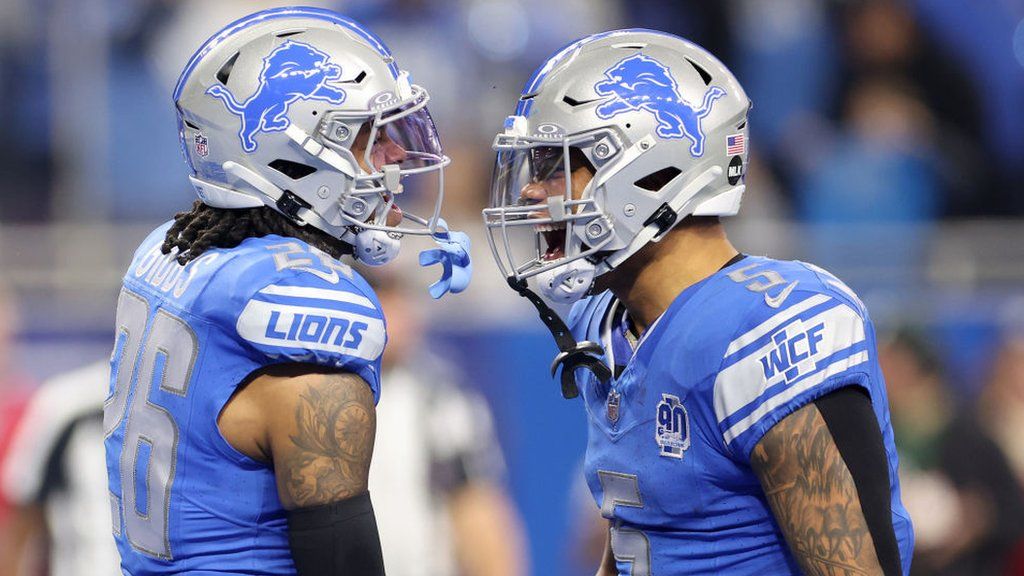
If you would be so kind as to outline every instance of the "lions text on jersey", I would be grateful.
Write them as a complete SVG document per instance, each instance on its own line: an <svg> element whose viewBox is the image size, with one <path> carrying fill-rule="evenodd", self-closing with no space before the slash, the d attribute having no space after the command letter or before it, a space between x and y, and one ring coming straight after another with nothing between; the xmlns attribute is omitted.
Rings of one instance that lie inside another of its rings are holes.
<svg viewBox="0 0 1024 576"><path fill-rule="evenodd" d="M862 386L870 395L888 456L892 518L905 573L909 568L913 539L911 523L900 500L896 454L883 379L877 362L874 331L863 305L847 287L825 271L803 263L746 257L682 292L641 338L634 353L626 339L622 305L608 292L576 303L569 320L577 339L604 343L607 363L620 373L605 387L586 371L577 371L589 421L589 437L585 469L589 486L604 516L611 521L612 546L620 574L636 576L687 574L800 574L749 462L752 449L770 428L795 410L842 386Z"/></svg>
<svg viewBox="0 0 1024 576"><path fill-rule="evenodd" d="M183 267L159 250L169 224L154 231L138 249L124 280L117 307L117 338L111 361L111 392L104 408L104 428L113 530L126 574L294 574L284 510L279 500L272 468L238 453L220 434L216 418L240 382L257 369L275 363L295 362L314 363L358 374L371 386L375 399L379 397L380 358L387 338L381 308L369 285L350 268L298 239L275 236L248 239L233 249L210 249Z"/></svg>

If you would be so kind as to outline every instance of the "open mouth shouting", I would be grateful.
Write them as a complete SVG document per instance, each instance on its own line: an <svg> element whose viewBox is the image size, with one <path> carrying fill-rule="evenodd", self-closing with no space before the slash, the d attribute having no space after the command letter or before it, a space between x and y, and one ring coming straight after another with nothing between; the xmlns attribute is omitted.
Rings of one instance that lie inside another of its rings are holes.
<svg viewBox="0 0 1024 576"><path fill-rule="evenodd" d="M538 225L534 228L543 235L546 247L541 260L548 261L552 261L561 258L565 256L566 226L564 222L563 223Z"/></svg>

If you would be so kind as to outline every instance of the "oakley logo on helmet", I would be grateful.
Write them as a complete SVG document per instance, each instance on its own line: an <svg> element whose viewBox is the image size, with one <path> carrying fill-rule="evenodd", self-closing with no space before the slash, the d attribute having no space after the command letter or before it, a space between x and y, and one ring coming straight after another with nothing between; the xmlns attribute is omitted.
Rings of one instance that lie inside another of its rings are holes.
<svg viewBox="0 0 1024 576"><path fill-rule="evenodd" d="M341 67L329 61L329 56L310 45L289 40L274 49L264 60L264 67L260 74L260 83L255 93L240 104L224 85L213 85L205 93L221 100L232 114L239 116L241 123L239 137L244 150L251 153L257 149L255 133L284 131L290 124L287 114L289 105L299 100L321 100L340 105L346 98L346 93L341 89L331 85L330 81L341 78Z"/></svg>
<svg viewBox="0 0 1024 576"><path fill-rule="evenodd" d="M666 139L688 138L692 143L690 150L692 156L699 157L703 155L705 138L700 125L701 120L709 114L714 103L727 93L721 88L714 85L708 89L699 108L694 108L680 95L677 82L667 67L653 58L639 54L622 60L604 72L607 79L597 83L594 88L599 95L613 97L596 108L599 118L606 119L627 111L643 110L653 114L658 122L657 135Z"/></svg>

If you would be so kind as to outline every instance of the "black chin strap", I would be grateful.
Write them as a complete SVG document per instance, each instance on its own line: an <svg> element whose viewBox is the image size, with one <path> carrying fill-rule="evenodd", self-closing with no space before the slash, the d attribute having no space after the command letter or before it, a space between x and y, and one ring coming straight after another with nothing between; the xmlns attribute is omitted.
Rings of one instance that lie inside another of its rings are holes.
<svg viewBox="0 0 1024 576"><path fill-rule="evenodd" d="M563 397L567 399L574 398L580 394L575 379L576 368L583 367L590 371L604 385L611 379L611 372L607 365L600 358L605 352L599 344L589 341L577 342L564 322L541 298L529 289L525 280L517 280L510 276L507 280L511 288L534 305L541 319L552 335L560 351L551 365L551 373L553 378L561 365L561 387Z"/></svg>

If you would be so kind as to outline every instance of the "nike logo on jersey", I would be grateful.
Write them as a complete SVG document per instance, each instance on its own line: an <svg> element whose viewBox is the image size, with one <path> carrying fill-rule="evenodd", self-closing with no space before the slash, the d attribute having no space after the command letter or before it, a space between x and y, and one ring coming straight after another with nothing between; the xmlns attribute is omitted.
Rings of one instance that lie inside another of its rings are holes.
<svg viewBox="0 0 1024 576"><path fill-rule="evenodd" d="M797 285L798 281L789 282L784 288L773 296L769 295L769 291L788 282L779 273L771 269L755 270L766 263L756 262L730 272L727 276L732 280L739 283L746 283L744 287L753 292L762 293L766 304L773 308L780 308Z"/></svg>
<svg viewBox="0 0 1024 576"><path fill-rule="evenodd" d="M793 281L777 294L775 296L771 296L765 292L764 299L767 305L773 308L779 308L797 285L798 281Z"/></svg>

